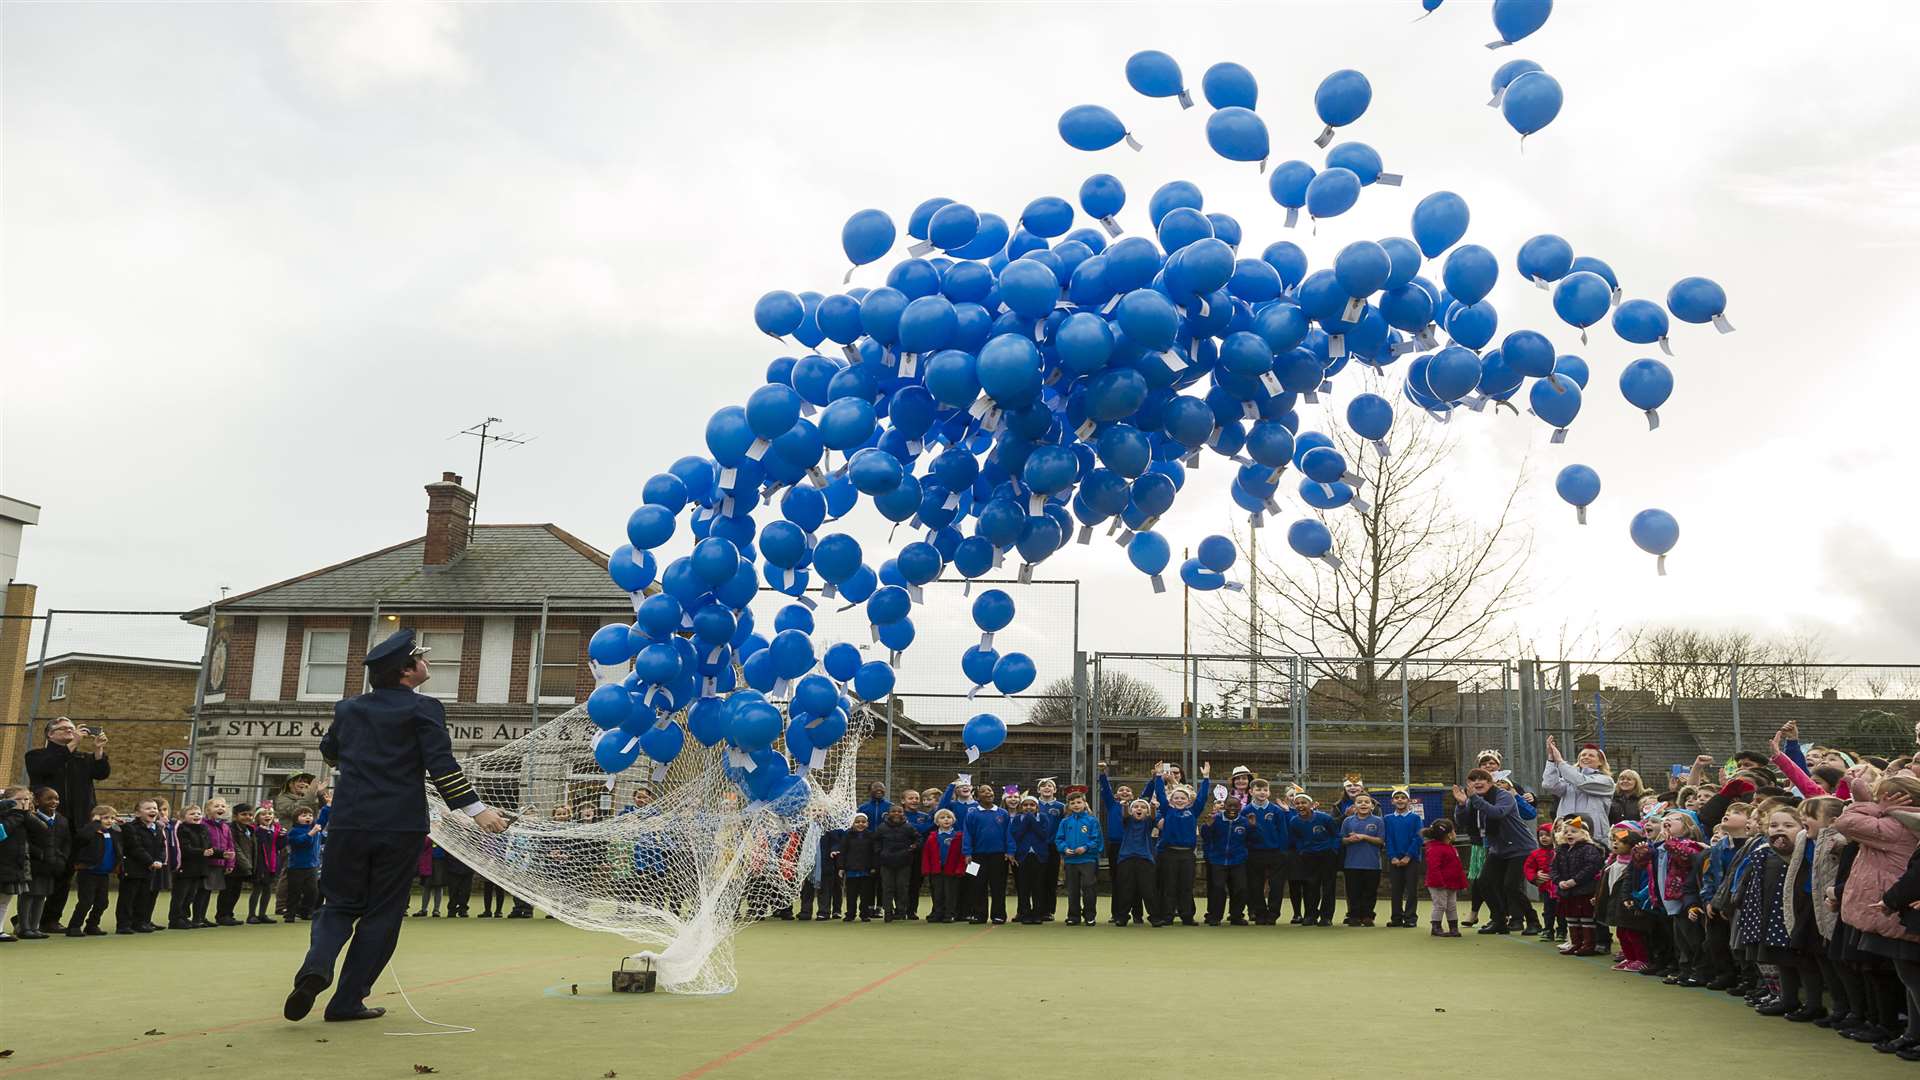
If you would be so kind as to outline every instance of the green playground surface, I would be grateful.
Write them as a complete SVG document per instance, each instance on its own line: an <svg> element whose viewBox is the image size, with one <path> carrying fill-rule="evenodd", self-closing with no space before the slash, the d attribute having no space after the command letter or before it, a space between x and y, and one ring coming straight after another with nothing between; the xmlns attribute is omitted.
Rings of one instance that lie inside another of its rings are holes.
<svg viewBox="0 0 1920 1080"><path fill-rule="evenodd" d="M1717 1071L1791 1075L1838 1067L1874 1075L1896 1063L1822 1029L1754 1016L1737 998L1610 971L1603 960L1560 958L1551 945L1521 936L1433 940L1425 929L1258 927L1090 927L766 922L746 929L737 940L738 990L719 997L613 994L608 983L626 942L552 921L408 919L394 963L369 1002L387 1008L384 1019L360 1023L284 1022L279 1010L305 946L307 926L287 924L1 945L0 1077L419 1076L581 1078L940 1076L953 1069L974 1078L1120 1074L1147 1068L1256 1066L1304 1078L1396 1070L1406 1077L1491 1067L1519 1076L1548 1066L1562 1037L1625 1054L1621 1061L1713 1061ZM475 1032L411 1038L387 1033L430 1031L394 992L393 969L424 1016Z"/></svg>

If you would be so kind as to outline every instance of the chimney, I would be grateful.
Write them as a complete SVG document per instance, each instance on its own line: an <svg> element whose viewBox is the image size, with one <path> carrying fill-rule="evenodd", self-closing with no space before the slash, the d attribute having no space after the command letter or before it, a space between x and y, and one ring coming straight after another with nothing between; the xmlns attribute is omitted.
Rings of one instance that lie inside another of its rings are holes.
<svg viewBox="0 0 1920 1080"><path fill-rule="evenodd" d="M464 489L460 475L443 471L441 481L425 485L429 498L423 560L423 566L429 569L448 567L460 557L468 546L475 494Z"/></svg>

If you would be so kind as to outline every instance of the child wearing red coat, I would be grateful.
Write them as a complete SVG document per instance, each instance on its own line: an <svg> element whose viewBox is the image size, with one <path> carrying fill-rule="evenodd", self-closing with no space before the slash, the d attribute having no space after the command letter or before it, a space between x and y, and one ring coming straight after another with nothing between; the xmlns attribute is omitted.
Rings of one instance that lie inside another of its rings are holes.
<svg viewBox="0 0 1920 1080"><path fill-rule="evenodd" d="M1460 938L1456 899L1459 893L1468 887L1466 872L1457 851L1453 846L1454 824L1450 819L1442 818L1422 832L1427 841L1424 848L1425 880L1431 900L1431 936ZM1444 933L1440 927L1443 914L1448 926Z"/></svg>
<svg viewBox="0 0 1920 1080"><path fill-rule="evenodd" d="M1538 936L1541 941L1558 941L1564 939L1565 920L1557 916L1558 891L1552 878L1551 867L1555 852L1557 822L1542 822L1537 829L1539 846L1527 856L1523 864L1523 880L1536 887L1541 897L1543 926Z"/></svg>
<svg viewBox="0 0 1920 1080"><path fill-rule="evenodd" d="M934 814L935 829L928 834L921 853L922 876L931 885L933 909L927 921L931 923L955 922L961 883L965 879L968 860L963 846L961 833L955 828L955 815L951 810L943 808Z"/></svg>

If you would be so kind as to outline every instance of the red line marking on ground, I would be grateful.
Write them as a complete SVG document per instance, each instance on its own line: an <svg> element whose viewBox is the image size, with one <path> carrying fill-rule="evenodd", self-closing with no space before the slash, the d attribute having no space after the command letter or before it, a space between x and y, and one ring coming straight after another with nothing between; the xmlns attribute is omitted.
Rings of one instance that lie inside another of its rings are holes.
<svg viewBox="0 0 1920 1080"><path fill-rule="evenodd" d="M680 1075L676 1080L695 1080L737 1060L811 1023L910 972L991 932L993 927L985 929L937 950L772 1031Z"/></svg>
<svg viewBox="0 0 1920 1080"><path fill-rule="evenodd" d="M13 1076L104 1056L163 1045L184 1039L238 1030L267 1023L287 1023L282 1015L276 1014L168 1036L148 1039L141 1042L89 1051L12 1068L0 1070L0 1076ZM444 987L468 981L500 975L540 964L584 959L601 954L585 953L567 957L543 958L525 963L434 981L415 988L421 990Z"/></svg>

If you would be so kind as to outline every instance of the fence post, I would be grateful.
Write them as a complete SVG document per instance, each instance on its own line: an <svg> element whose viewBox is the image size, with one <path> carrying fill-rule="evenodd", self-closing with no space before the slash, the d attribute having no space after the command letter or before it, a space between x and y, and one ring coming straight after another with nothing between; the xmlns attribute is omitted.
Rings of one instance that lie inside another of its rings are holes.
<svg viewBox="0 0 1920 1080"><path fill-rule="evenodd" d="M1303 659L1296 655L1292 660L1293 677L1290 693L1296 715L1296 727L1299 734L1300 748L1296 781L1304 786L1306 776L1311 769L1310 750L1310 712Z"/></svg>
<svg viewBox="0 0 1920 1080"><path fill-rule="evenodd" d="M1561 715L1562 746L1575 746L1575 733L1572 722L1572 682L1570 662L1563 660L1558 662L1558 672L1561 685L1560 701Z"/></svg>
<svg viewBox="0 0 1920 1080"><path fill-rule="evenodd" d="M1189 665L1191 672L1191 681L1188 689L1189 703L1188 712L1190 765L1185 775L1189 778L1197 777L1200 765L1200 751L1198 697L1199 678L1198 661L1194 660Z"/></svg>
<svg viewBox="0 0 1920 1080"><path fill-rule="evenodd" d="M1088 719L1087 698L1088 684L1087 657L1084 652L1076 651L1074 655L1073 681L1072 732L1069 775L1071 785L1083 785L1088 783L1086 775L1086 754L1088 734Z"/></svg>
<svg viewBox="0 0 1920 1080"><path fill-rule="evenodd" d="M545 637L548 627L550 597L543 596L541 606L538 628L533 648L532 662L529 672L529 684L531 707L530 725L535 728L540 727L540 707L542 672L544 663Z"/></svg>
<svg viewBox="0 0 1920 1080"><path fill-rule="evenodd" d="M1092 754L1095 761L1104 760L1105 756L1102 740L1102 714L1104 710L1101 683L1101 675L1102 665L1100 657L1096 654L1093 663L1089 724L1090 722Z"/></svg>
<svg viewBox="0 0 1920 1080"><path fill-rule="evenodd" d="M1736 750L1742 747L1739 687L1739 663L1735 661L1730 663L1730 679L1729 690L1733 739L1733 744Z"/></svg>
<svg viewBox="0 0 1920 1080"><path fill-rule="evenodd" d="M208 670L217 622L217 605L209 603L207 629L200 671L197 677L189 737L189 768L185 790L190 799L194 786L195 774L201 772L201 764L197 749L198 736L201 725L207 682ZM207 797L212 797L210 789Z"/></svg>
<svg viewBox="0 0 1920 1080"><path fill-rule="evenodd" d="M886 713L887 731L884 752L884 770L883 783L890 793L893 789L893 768L895 733L895 711L897 699L897 694L889 694Z"/></svg>
<svg viewBox="0 0 1920 1080"><path fill-rule="evenodd" d="M1528 747L1532 744L1535 734L1531 729L1537 704L1535 661L1522 659L1519 663L1518 687L1519 709L1519 736L1509 749L1517 771L1522 770Z"/></svg>
<svg viewBox="0 0 1920 1080"><path fill-rule="evenodd" d="M1512 663L1502 663L1502 714L1505 731L1503 745L1509 755L1518 758L1515 724L1514 677L1514 669ZM1479 753L1474 749L1473 754Z"/></svg>
<svg viewBox="0 0 1920 1080"><path fill-rule="evenodd" d="M1410 768L1410 710L1409 687L1407 668L1408 660L1403 656L1400 662L1400 713L1402 732L1402 756L1403 776L1402 781L1404 785L1411 785Z"/></svg>

